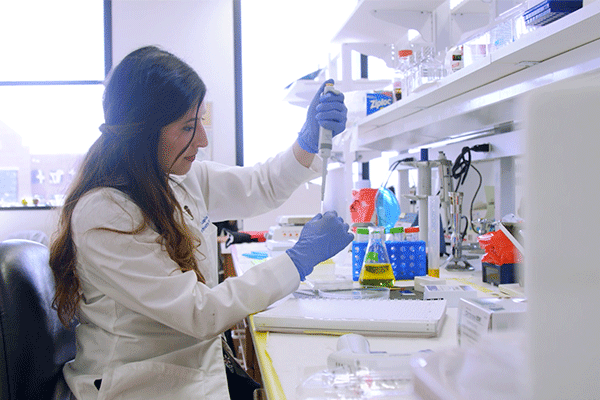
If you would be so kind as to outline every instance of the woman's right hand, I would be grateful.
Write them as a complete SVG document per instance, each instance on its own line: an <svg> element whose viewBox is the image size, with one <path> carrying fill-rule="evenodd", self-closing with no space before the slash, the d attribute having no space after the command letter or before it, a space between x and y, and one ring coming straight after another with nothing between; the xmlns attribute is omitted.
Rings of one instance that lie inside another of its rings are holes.
<svg viewBox="0 0 600 400"><path fill-rule="evenodd" d="M332 257L341 251L353 240L354 236L349 230L349 225L342 220L335 211L327 211L324 215L318 214L310 221L305 225L296 244L286 252L292 260L299 272L302 282L311 273L316 265Z"/></svg>

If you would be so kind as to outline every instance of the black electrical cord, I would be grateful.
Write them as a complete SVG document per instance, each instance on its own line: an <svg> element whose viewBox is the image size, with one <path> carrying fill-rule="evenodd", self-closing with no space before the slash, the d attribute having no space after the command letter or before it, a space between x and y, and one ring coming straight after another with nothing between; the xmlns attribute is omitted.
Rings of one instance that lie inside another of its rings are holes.
<svg viewBox="0 0 600 400"><path fill-rule="evenodd" d="M412 157L407 157L409 158L400 159L391 164L388 170L390 173L387 178L385 182L382 186L386 187L387 184L391 176L391 175L398 167L402 162L414 161L414 158Z"/></svg>
<svg viewBox="0 0 600 400"><path fill-rule="evenodd" d="M470 147L464 147L454 163L451 171L453 179L457 179L456 187L454 191L457 192L460 186L465 182L468 172L471 167L476 171L479 176L479 183L471 201L469 213L470 219L463 216L461 218L465 218L467 221L465 228L462 234L463 238L465 236L469 226L476 232L473 222L473 210L474 202L482 184L482 176L480 172L471 162L471 150L482 152L486 152L490 150L489 144L483 144ZM460 228L456 227L459 231Z"/></svg>
<svg viewBox="0 0 600 400"><path fill-rule="evenodd" d="M480 172L471 162L472 158L471 151L482 152L490 152L490 144L481 144L471 147L465 146L453 164L451 170L452 178L457 179L457 183L454 191L457 192L460 186L463 185L468 175L469 169L472 167L477 173L479 177L479 183L470 203L469 218L465 216L461 216L461 220L464 218L466 222L464 229L462 233L462 237L465 237L469 226L476 232L473 222L473 211L474 203L482 185L482 176ZM390 173L384 185L386 185L393 171L403 162L410 161L414 161L414 158L410 157L404 159L396 160L389 168ZM456 228L460 231L460 227ZM441 193L438 190L438 195Z"/></svg>
<svg viewBox="0 0 600 400"><path fill-rule="evenodd" d="M482 183L482 176L479 170L474 166L472 166L474 170L478 173L479 177L479 183L477 188L473 196L470 207L470 221L471 229L475 232L477 232L473 223L473 208L475 199L481 187ZM466 228L465 230L465 235L466 233Z"/></svg>
<svg viewBox="0 0 600 400"><path fill-rule="evenodd" d="M451 174L454 179L457 179L457 183L456 187L454 191L457 192L461 184L463 184L468 174L468 171L471 165L471 151L470 147L463 147L462 151L457 158L452 166Z"/></svg>

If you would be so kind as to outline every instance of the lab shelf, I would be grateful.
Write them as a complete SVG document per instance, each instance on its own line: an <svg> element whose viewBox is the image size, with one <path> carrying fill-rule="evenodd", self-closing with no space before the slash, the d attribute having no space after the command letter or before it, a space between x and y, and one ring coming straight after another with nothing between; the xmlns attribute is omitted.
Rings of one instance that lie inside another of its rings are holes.
<svg viewBox="0 0 600 400"><path fill-rule="evenodd" d="M403 11L408 15L413 15L414 12L424 12L431 13L438 7L443 4L445 0L361 0L357 5L354 11L332 40L333 43L351 43L360 42L383 43L396 43L406 32L411 26L403 26L385 19L384 14L393 15Z"/></svg>
<svg viewBox="0 0 600 400"><path fill-rule="evenodd" d="M479 0L463 0L456 6L449 9L454 14L464 13L467 14L481 14L490 12L490 6L491 2L486 2Z"/></svg>
<svg viewBox="0 0 600 400"><path fill-rule="evenodd" d="M347 204L351 204L350 194L353 187L352 163L369 161L385 151L397 151L399 159L407 157L407 153L420 147L441 147L448 155L460 152L461 146L469 143L478 145L482 139L492 144L492 152L482 156L482 161L490 161L500 173L494 177L496 220L517 209L516 189L517 177L515 158L526 154L522 139L524 126L523 101L534 91L557 82L600 80L600 0L596 0L558 20L529 32L472 64L405 98L349 125L346 131L334 139L334 150L342 153L345 167L342 178L344 187L337 212L349 219ZM350 50L382 58L390 54L391 44L408 44L407 27L392 19L399 15L415 15L414 12L422 12L424 16L418 24L428 23L427 18L433 19L436 46L454 45L466 26L478 29L474 15L484 16L486 9L479 4L482 0L467 0L454 10L450 10L450 0L361 0L353 12L332 40L334 44L341 44L341 76L335 76L337 69L328 69L338 88L344 92L368 87L368 81L357 82L346 77L351 76ZM302 82L294 90L301 92L312 85L310 93L315 93L317 82ZM405 185L408 180L408 172L404 170L398 179L399 185ZM487 10L488 20L493 20L494 12ZM401 186L401 193L408 192L408 187ZM447 144L449 139L464 141ZM470 13L474 13L465 20L459 20ZM384 86L389 82L378 82L375 84ZM381 17L387 9L389 17Z"/></svg>
<svg viewBox="0 0 600 400"><path fill-rule="evenodd" d="M531 91L552 83L600 71L600 34L597 28L600 24L600 2L594 2L548 25L528 33L518 40L500 49L483 59L441 80L434 86L410 96L367 117L358 123L356 145L360 148L401 151L431 143L455 135L477 130L488 129L519 118L518 102Z"/></svg>

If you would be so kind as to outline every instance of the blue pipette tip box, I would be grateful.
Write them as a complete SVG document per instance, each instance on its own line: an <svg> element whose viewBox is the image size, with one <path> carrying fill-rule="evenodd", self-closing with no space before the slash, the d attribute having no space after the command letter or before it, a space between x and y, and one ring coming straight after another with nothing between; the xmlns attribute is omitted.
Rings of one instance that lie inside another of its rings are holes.
<svg viewBox="0 0 600 400"><path fill-rule="evenodd" d="M386 247L394 275L395 280L412 280L416 276L423 276L427 274L426 245L424 241L385 241ZM353 242L352 247L352 269L353 281L358 281L368 242Z"/></svg>
<svg viewBox="0 0 600 400"><path fill-rule="evenodd" d="M583 0L547 0L541 2L524 12L524 18L527 26L543 26L555 21L576 10L583 7Z"/></svg>

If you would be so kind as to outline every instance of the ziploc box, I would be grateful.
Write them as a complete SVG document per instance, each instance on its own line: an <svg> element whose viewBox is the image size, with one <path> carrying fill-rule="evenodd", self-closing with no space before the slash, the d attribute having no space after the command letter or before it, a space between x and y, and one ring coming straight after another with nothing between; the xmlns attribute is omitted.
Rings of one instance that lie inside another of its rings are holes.
<svg viewBox="0 0 600 400"><path fill-rule="evenodd" d="M372 114L377 111L392 104L393 101L392 98L393 95L391 91L378 91L380 92L368 93L366 95L366 111L367 115Z"/></svg>
<svg viewBox="0 0 600 400"><path fill-rule="evenodd" d="M469 346L477 343L489 332L493 332L520 329L524 328L525 324L526 301L522 298L474 298L470 299L462 298L459 303L458 311L457 332L458 344Z"/></svg>

